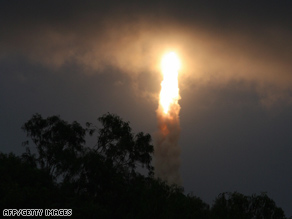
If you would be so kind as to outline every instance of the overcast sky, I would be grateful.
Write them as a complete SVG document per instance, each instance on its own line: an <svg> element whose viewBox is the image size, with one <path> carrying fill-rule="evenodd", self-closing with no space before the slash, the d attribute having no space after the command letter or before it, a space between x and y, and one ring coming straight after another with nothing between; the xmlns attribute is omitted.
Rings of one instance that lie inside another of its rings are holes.
<svg viewBox="0 0 292 219"><path fill-rule="evenodd" d="M97 123L96 118L107 112L116 113L132 125L134 132L143 131L152 134L157 131L156 111L162 77L159 65L163 54L168 51L176 51L181 60L182 66L179 77L181 113L180 111L181 132L180 145L182 150L181 161L181 174L186 193L191 192L210 204L220 192L236 191L249 195L253 193L267 192L286 213L286 216L292 216L292 77L292 1L181 1L51 1L23 1L5 0L0 3L0 125L1 152L12 152L19 154L24 151L20 144L27 138L20 128L35 112L45 116L58 115L70 122L76 120L82 124L87 121Z"/></svg>

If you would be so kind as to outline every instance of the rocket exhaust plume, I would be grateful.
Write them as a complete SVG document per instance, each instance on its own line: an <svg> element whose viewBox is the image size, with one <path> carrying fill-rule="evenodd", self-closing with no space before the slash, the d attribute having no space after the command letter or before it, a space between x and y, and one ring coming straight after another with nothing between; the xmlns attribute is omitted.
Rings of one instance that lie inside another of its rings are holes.
<svg viewBox="0 0 292 219"><path fill-rule="evenodd" d="M156 176L168 182L168 184L175 184L179 185L181 182L179 170L180 166L180 149L178 143L180 131L179 116L180 107L178 101L180 98L179 94L178 81L178 72L180 65L179 60L177 56L174 52L170 52L165 55L162 60L161 65L163 76L163 80L161 84L161 90L159 98L159 104L158 108L156 112L158 121L158 127L159 129L156 135L155 150L154 154L155 156L155 170Z"/></svg>

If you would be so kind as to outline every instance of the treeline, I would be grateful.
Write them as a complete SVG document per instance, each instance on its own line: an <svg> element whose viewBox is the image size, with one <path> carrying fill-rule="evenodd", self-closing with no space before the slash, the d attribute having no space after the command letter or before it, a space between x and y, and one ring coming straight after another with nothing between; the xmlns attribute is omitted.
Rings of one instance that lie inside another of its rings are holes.
<svg viewBox="0 0 292 219"><path fill-rule="evenodd" d="M88 122L84 128L77 122L69 123L56 116L45 118L36 113L22 128L26 133L30 141L23 142L27 151L20 156L0 153L0 204L2 210L7 208L22 209L26 208L33 209L39 208L48 209L72 209L72 217L101 218L221 218L227 219L232 218L245 219L258 218L271 218L279 219L286 218L282 209L276 206L275 202L265 194L246 196L237 192L220 194L214 201L212 207L205 203L200 198L190 195L185 195L182 187L170 185L154 177L154 169L151 164L152 156L154 151L150 135L142 133L133 134L128 122L124 122L120 117L112 114L106 114L98 119L101 124L101 129ZM93 148L86 146L86 138L90 136L96 136L96 144Z"/></svg>

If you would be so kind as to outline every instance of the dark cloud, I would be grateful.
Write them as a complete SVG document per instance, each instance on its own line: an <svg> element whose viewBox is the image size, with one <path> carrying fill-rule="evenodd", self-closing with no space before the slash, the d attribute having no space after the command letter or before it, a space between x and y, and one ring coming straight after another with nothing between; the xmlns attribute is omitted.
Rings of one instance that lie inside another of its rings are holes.
<svg viewBox="0 0 292 219"><path fill-rule="evenodd" d="M64 119L93 122L98 116L108 111L118 114L126 120L130 120L135 130L153 133L157 130L155 113L161 78L160 71L160 58L166 51L175 50L181 58L182 66L180 75L181 113L182 181L188 191L193 191L204 199L212 200L220 192L236 190L248 193L267 191L286 212L290 217L289 205L292 201L287 194L291 193L291 170L288 159L292 154L289 143L291 139L292 67L291 61L292 54L291 1L127 1L1 1L0 14L0 100L1 125L0 137L4 142L3 151L21 151L20 143L25 137L19 128L33 113L38 112L46 116L59 113Z"/></svg>
<svg viewBox="0 0 292 219"><path fill-rule="evenodd" d="M242 2L212 2L206 3L202 1L190 2L161 1L137 2L133 1L121 2L90 1L82 3L72 1L61 3L56 1L41 3L37 1L19 2L17 4L12 1L2 8L2 34L0 39L2 50L0 55L15 54L21 54L35 62L42 63L49 66L59 67L68 62L77 63L89 69L102 70L107 66L114 66L122 71L134 75L140 72L150 72L159 71L159 58L162 53L172 49L177 50L182 58L184 66L183 72L190 78L198 78L202 80L215 74L222 81L233 79L241 79L259 82L259 92L269 94L264 90L272 86L284 88L273 90L280 96L287 96L285 89L289 88L292 79L290 59L292 51L290 40L292 36L291 25L290 1L278 3L272 2L258 3Z"/></svg>

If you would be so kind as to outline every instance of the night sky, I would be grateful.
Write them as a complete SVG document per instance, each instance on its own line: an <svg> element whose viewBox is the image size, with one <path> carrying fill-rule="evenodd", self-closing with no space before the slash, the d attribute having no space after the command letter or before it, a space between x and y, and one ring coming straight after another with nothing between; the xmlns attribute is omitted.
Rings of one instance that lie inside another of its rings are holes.
<svg viewBox="0 0 292 219"><path fill-rule="evenodd" d="M220 192L235 191L248 195L265 191L288 216L292 216L292 44L292 1L136 1L30 1L2 0L0 4L0 126L1 152L13 152L19 154L25 151L21 144L27 138L20 127L35 113L39 113L43 116L60 115L62 119L71 122L75 120L84 125L86 121L98 124L97 118L107 112L115 113L131 124L134 132L142 131L153 135L157 130L156 112L161 81L160 62L163 54L168 51L175 51L180 58L182 66L179 77L180 95L181 153L181 176L186 193L192 192L210 204Z"/></svg>

